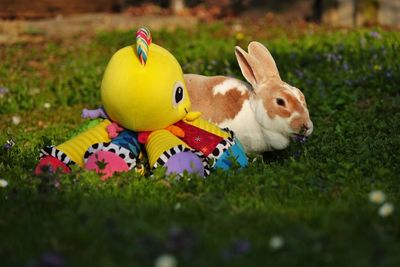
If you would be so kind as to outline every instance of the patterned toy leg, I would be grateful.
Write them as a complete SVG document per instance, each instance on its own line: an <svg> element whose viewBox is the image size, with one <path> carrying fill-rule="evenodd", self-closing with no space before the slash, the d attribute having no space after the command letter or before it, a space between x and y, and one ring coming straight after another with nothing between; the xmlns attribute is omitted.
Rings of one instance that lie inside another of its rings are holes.
<svg viewBox="0 0 400 267"><path fill-rule="evenodd" d="M47 155L43 157L42 157L36 167L34 171L35 175L39 175L45 173L45 172L52 173L59 171L63 173L69 173L71 170L69 166L57 158Z"/></svg>
<svg viewBox="0 0 400 267"><path fill-rule="evenodd" d="M125 172L136 168L137 164L137 160L139 157L141 152L140 146L137 140L137 133L128 130L124 130L115 138L110 142L93 144L87 151L84 156L85 168L89 170L94 170L102 175L102 179L106 180L116 172Z"/></svg>
<svg viewBox="0 0 400 267"><path fill-rule="evenodd" d="M40 153L40 159L38 164L35 169L35 174L40 174L44 172L53 172L61 167L64 172L70 172L70 166L76 164L83 167L83 157L87 148L93 144L100 142L105 142L110 141L106 129L106 127L112 122L105 120L93 126L78 134L69 140L55 147L53 146L49 146L42 149Z"/></svg>
<svg viewBox="0 0 400 267"><path fill-rule="evenodd" d="M45 172L49 173L53 173L60 169L65 173L69 173L71 171L70 166L75 164L65 153L52 146L47 146L41 150L39 155L40 160L35 169L35 175L39 175Z"/></svg>
<svg viewBox="0 0 400 267"><path fill-rule="evenodd" d="M215 148L208 158L212 159L214 163L213 166L214 169L219 168L226 170L231 168L235 162L237 164L241 167L246 167L248 164L248 159L245 153L245 151L242 145L236 137L235 138L234 132L227 129L222 129L215 125L207 121L202 118L199 118L191 122L187 122L212 134L222 137L223 139Z"/></svg>
<svg viewBox="0 0 400 267"><path fill-rule="evenodd" d="M111 141L108 135L106 128L111 122L108 120L104 120L104 121L93 127L77 135L71 139L57 146L56 148L65 153L74 162L81 167L84 167L84 157L85 153L90 146L97 143L104 142L109 142Z"/></svg>
<svg viewBox="0 0 400 267"><path fill-rule="evenodd" d="M212 159L214 163L212 167L214 169L220 169L227 170L233 167L234 164L238 164L238 166L242 167L246 167L248 164L248 159L245 153L242 145L237 138L234 137L233 132L231 137L225 139L214 149L213 153L208 156Z"/></svg>
<svg viewBox="0 0 400 267"><path fill-rule="evenodd" d="M129 170L128 166L124 159L120 157L116 154L112 152L106 151L99 151L90 156L86 161L85 168L89 170L93 170L100 174L102 180L106 180L110 177L116 172L125 172Z"/></svg>
<svg viewBox="0 0 400 267"><path fill-rule="evenodd" d="M201 176L205 176L209 174L209 166L207 160L202 153L194 150L189 147L181 140L166 130L158 130L151 133L146 143L145 147L148 155L150 166L156 168L159 166L165 166L167 169L167 174L174 173L181 174L186 171L189 173L195 173Z"/></svg>

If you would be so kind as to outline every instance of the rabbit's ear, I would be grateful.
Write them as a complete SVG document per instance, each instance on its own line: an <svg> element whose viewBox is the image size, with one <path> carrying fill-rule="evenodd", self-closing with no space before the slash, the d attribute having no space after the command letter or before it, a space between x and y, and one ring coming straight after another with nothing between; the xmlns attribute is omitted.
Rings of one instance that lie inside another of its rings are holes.
<svg viewBox="0 0 400 267"><path fill-rule="evenodd" d="M280 79L280 77L278 69L276 65L275 61L267 48L259 42L254 41L249 44L248 49L249 55L256 59L260 64L263 68L265 74L266 73L267 77L275 77Z"/></svg>
<svg viewBox="0 0 400 267"><path fill-rule="evenodd" d="M237 46L235 48L235 54L240 68L243 75L248 82L255 88L257 84L260 84L265 78L265 74L263 74L263 69L259 62L252 56L250 55L241 48Z"/></svg>

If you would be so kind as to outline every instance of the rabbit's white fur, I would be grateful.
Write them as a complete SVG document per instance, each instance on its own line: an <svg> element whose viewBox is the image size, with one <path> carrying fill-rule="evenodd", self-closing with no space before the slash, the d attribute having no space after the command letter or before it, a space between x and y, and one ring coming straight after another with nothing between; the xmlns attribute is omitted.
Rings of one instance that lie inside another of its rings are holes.
<svg viewBox="0 0 400 267"><path fill-rule="evenodd" d="M261 44L257 42L251 42L248 48L249 53L244 52L240 47L236 47L235 53L243 75L251 86L235 78L220 76L209 77L193 74L185 74L184 78L192 101L192 110L198 110L202 112L204 117L210 121L217 124L222 128L228 127L235 132L247 152L260 153L274 149L284 149L289 145L291 136L295 134L310 135L313 130L313 124L310 119L304 96L300 90L282 81L274 60L268 50Z"/></svg>
<svg viewBox="0 0 400 267"><path fill-rule="evenodd" d="M243 144L247 152L251 152L260 153L274 149L282 149L288 146L289 141L287 138L271 129L266 129L262 127L256 117L265 119L265 124L278 124L287 125L286 121L279 118L269 121L267 117L262 115L265 112L259 102L255 101L247 100L243 103L243 107L239 112L235 118L230 120L226 120L218 125L223 128L227 127L234 130L239 139ZM262 113L257 115L260 111Z"/></svg>

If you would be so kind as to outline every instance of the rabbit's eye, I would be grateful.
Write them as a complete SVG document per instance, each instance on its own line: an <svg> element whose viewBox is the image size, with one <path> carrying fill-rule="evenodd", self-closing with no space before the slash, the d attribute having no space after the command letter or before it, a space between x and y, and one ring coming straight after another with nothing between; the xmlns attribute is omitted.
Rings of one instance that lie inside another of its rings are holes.
<svg viewBox="0 0 400 267"><path fill-rule="evenodd" d="M281 98L277 98L276 101L277 105L284 107L286 106L285 100Z"/></svg>
<svg viewBox="0 0 400 267"><path fill-rule="evenodd" d="M177 82L174 87L173 96L173 105L174 107L178 105L179 103L183 101L184 97L184 92L183 85L179 82Z"/></svg>

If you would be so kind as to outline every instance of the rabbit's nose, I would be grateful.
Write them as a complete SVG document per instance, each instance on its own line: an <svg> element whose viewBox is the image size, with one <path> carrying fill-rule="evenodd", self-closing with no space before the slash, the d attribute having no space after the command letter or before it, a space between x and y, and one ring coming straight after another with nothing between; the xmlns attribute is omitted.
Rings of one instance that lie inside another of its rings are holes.
<svg viewBox="0 0 400 267"><path fill-rule="evenodd" d="M313 131L313 123L311 121L307 124L304 124L302 127L302 134L303 132L305 136L307 136L311 135L311 134Z"/></svg>

